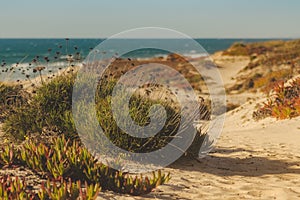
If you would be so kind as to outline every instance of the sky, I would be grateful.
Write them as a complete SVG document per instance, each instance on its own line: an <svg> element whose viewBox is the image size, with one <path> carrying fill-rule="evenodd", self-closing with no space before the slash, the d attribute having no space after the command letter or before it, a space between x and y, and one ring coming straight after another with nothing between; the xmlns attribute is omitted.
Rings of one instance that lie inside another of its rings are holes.
<svg viewBox="0 0 300 200"><path fill-rule="evenodd" d="M123 31L130 29L144 27L159 27L173 29L195 38L300 38L300 0L25 0L1 0L0 5L0 38L63 38L67 37L74 38L105 38Z"/></svg>

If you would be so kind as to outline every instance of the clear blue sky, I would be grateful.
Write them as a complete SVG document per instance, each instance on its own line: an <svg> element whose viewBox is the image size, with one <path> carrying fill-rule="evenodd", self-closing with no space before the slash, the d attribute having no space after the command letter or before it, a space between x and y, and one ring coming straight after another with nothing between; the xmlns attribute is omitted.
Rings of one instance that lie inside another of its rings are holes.
<svg viewBox="0 0 300 200"><path fill-rule="evenodd" d="M67 0L1 0L0 5L0 38L25 37L36 38L59 37L103 38L131 28L150 26L169 28L182 32L190 36L200 38L279 38L286 37L300 38L300 0L68 0Z"/></svg>

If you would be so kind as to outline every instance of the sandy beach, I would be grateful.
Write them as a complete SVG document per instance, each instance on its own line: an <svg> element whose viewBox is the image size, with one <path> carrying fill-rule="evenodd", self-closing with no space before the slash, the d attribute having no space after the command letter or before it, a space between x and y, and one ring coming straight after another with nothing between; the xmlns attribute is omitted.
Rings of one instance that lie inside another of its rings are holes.
<svg viewBox="0 0 300 200"><path fill-rule="evenodd" d="M259 92L254 92L246 89L241 91L231 91L227 96L227 103L237 106L236 108L226 113L225 123L221 134L213 150L205 158L199 159L193 159L189 157L183 157L163 170L171 173L171 180L166 184L160 186L150 193L143 196L137 196L123 195L108 191L104 191L100 193L97 199L115 199L126 200L135 199L139 200L146 199L181 199L185 200L204 199L300 199L300 133L300 117L283 120L268 117L257 121L253 118L253 112L257 109L257 105L266 101L266 94ZM222 55L222 51L210 56L214 62L218 67L226 89L232 87L240 76L241 72L246 73L244 69L249 65L250 59L248 56L232 56ZM19 168L15 170L7 170L1 171L1 174L23 175L33 182L38 180L35 175L23 168ZM169 60L155 60L168 64L173 63ZM184 69L189 65L178 65L180 69ZM192 62L197 64L197 59ZM39 77L35 80L39 82Z"/></svg>
<svg viewBox="0 0 300 200"><path fill-rule="evenodd" d="M105 193L100 195L98 199L190 199L296 199L300 198L300 134L300 117L289 120L277 120L273 118L268 118L258 121L253 120L252 114L258 104L266 100L262 93L246 93L227 95L227 101L241 104L239 107L227 113L222 133L214 149L209 155L202 159L194 160L187 158L182 158L164 170L171 173L172 177L169 183L158 187L154 192L142 197L136 197L120 195L113 193ZM217 64L221 65L220 72L226 85L232 84L238 71L244 68L248 63L247 59L241 57L228 59L217 54L213 56Z"/></svg>
<svg viewBox="0 0 300 200"><path fill-rule="evenodd" d="M32 1L2 1L0 16L1 27L0 36L0 200L185 200L300 200L300 22L300 0L288 0L282 1L266 0L238 1L234 0L198 1L162 0L140 1Z"/></svg>

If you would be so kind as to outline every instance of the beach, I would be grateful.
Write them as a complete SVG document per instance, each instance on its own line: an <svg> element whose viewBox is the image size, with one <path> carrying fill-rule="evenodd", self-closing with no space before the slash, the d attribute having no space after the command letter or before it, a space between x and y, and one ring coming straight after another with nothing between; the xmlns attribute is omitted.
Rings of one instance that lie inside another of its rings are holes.
<svg viewBox="0 0 300 200"><path fill-rule="evenodd" d="M227 102L241 105L235 109L226 113L225 123L221 134L213 150L204 158L198 159L182 158L163 170L167 172L171 172L172 177L169 183L160 186L151 193L142 197L136 197L119 195L112 193L101 194L99 199L178 199L279 199L296 199L300 198L300 145L300 117L292 119L280 120L272 118L268 118L258 121L253 119L252 114L258 105L267 100L263 93L245 93L227 95ZM242 70L249 62L248 57L232 57L222 56L218 53L211 57L221 66L220 71L225 85L229 86L233 83L238 71Z"/></svg>
<svg viewBox="0 0 300 200"><path fill-rule="evenodd" d="M238 1L234 0L206 1L155 0L147 1L2 1L0 16L1 25L0 38L0 200L197 200L300 200L300 25L300 0L277 1L271 0Z"/></svg>
<svg viewBox="0 0 300 200"><path fill-rule="evenodd" d="M150 63L158 63L172 67L178 71L182 72L192 85L194 89L198 89L197 94L205 96L207 92L204 82L200 79L194 79L196 72L192 65L202 65L205 60L210 60L215 64L222 78L224 86L227 92L226 99L228 110L225 114L225 121L220 136L209 154L203 158L185 156L163 169L166 173L170 172L172 178L169 182L159 186L149 193L141 196L133 196L114 192L106 190L99 193L97 199L182 199L296 199L300 198L300 145L300 134L299 116L291 119L280 120L270 116L259 120L253 118L253 112L257 110L260 105L267 101L268 97L260 87L262 81L269 82L263 79L273 73L273 70L278 70L281 76L283 71L290 71L289 61L283 63L280 59L276 60L273 51L268 54L276 65L271 65L271 72L265 73L264 66L256 63L263 63L265 54L255 54L256 58L246 55L230 55L230 49L214 53L210 58L202 57L198 58L192 57L187 61L173 54L167 56L148 59L116 59L113 64L114 68L103 73L109 77L119 77L123 74L122 70L130 70L140 65L146 65ZM1 175L7 174L24 177L38 189L42 180L32 171L21 166L14 169L4 169L0 170ZM29 92L34 92L43 81L38 75L35 79L24 81L23 86ZM77 66L63 69L62 73L56 73L55 76L67 74L78 70ZM43 74L43 79L50 83L52 79ZM286 76L291 80L296 77L297 67L294 76ZM252 51L257 51L255 44L253 48L247 47ZM2 141L6 140L1 131ZM263 73L258 76L256 71ZM251 79L254 84L248 84ZM248 66L254 66L255 70ZM34 82L36 86L30 86ZM150 97L155 100L155 96ZM298 57L294 58L297 62Z"/></svg>

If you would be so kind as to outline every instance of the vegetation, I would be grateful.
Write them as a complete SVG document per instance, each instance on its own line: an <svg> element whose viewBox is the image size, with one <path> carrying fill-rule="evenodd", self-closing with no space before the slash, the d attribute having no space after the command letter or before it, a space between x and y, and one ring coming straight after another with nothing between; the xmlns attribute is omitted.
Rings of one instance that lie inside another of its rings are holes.
<svg viewBox="0 0 300 200"><path fill-rule="evenodd" d="M66 61L70 67L66 69L59 68L60 72L51 74L52 70L48 69L52 50L48 49L49 56L42 57L36 56L29 65L27 69L18 68L19 63L12 67L6 66L6 62L2 61L2 73L13 73L20 70L28 82L17 80L13 86L5 83L0 83L0 121L4 123L2 128L6 134L13 138L14 145L10 144L11 140L6 141L0 150L0 165L2 169L25 167L41 177L42 183L34 189L32 183L27 182L26 177L8 176L2 176L0 180L0 198L7 199L94 199L101 190L107 190L134 195L142 195L150 192L158 186L167 182L170 178L170 174L164 174L159 171L153 172L152 177L134 176L111 168L98 161L80 142L72 116L72 92L76 75L76 66L80 61L80 53L76 52L72 55L67 55ZM148 84L143 86L130 98L129 113L133 120L140 126L144 126L150 123L149 110L153 105L160 104L165 108L167 116L165 125L154 137L146 138L140 138L132 137L119 128L112 114L111 105L113 89L121 75L126 72L128 66L134 67L138 62L128 58L129 65L121 59L110 69L108 69L98 83L94 107L96 106L97 118L107 137L116 145L128 151L143 153L160 149L172 140L177 132L181 121L180 112L182 108L175 100L175 95L168 89L156 84ZM192 67L184 60L176 60L182 63L182 71L192 83L192 87L200 89L199 82L203 82L202 77L190 73ZM209 107L203 104L199 118L209 120L210 114ZM61 45L52 57L57 61L62 54ZM204 137L199 134L195 140L199 149ZM92 127L87 126L85 130L89 137L94 137ZM159 98L152 98L154 93L158 94ZM175 65L168 60L169 64ZM74 47L77 52L78 47Z"/></svg>
<svg viewBox="0 0 300 200"><path fill-rule="evenodd" d="M13 107L12 110L13 110L12 114L8 116L4 122L4 126L3 128L6 133L8 133L17 139L24 140L30 133L34 133L36 132L41 133L44 127L51 127L49 128L58 127L60 131L63 131L67 136L71 136L75 133L75 128L69 126L72 126L72 119L70 114L72 98L72 90L73 82L75 77L70 75L64 75L53 79L48 83L41 86L36 89L35 94L22 105Z"/></svg>
<svg viewBox="0 0 300 200"><path fill-rule="evenodd" d="M22 89L23 88L19 85L11 85L3 83L0 82L0 122L2 122L10 113L11 115L11 111L15 106L19 106L23 104L24 100L24 98L26 95Z"/></svg>
<svg viewBox="0 0 300 200"><path fill-rule="evenodd" d="M259 119L267 117L274 117L278 119L283 119L292 118L300 115L300 78L294 80L288 84L285 85L283 80L275 85L270 96L266 102L258 108L259 109L252 114L255 119Z"/></svg>
<svg viewBox="0 0 300 200"><path fill-rule="evenodd" d="M34 193L27 188L25 180L13 179L4 177L0 196L4 198L29 199L35 198L46 199L67 199L80 196L83 199L91 199L98 193L100 189L135 195L141 195L152 191L153 188L168 181L170 177L160 172L153 174L153 178L133 177L105 166L99 162L78 142L73 120L71 116L72 90L74 80L76 74L72 73L71 74L59 76L47 83L42 84L30 98L24 98L24 103L5 108L12 114L5 117L4 124L4 130L19 140L25 140L22 144L17 147L10 145L3 146L0 155L0 163L4 169L17 166L25 166L49 180L42 186L42 190ZM100 123L109 124L105 129L109 136L114 138L114 142L127 145L131 143L130 138L126 138L126 134L115 136L117 124L111 123L113 119L109 111L104 110L110 105L110 99L109 92L97 95L97 104ZM148 119L140 113L152 105L150 100L143 101L134 96L131 113L135 119L144 123ZM45 128L56 127L60 133L65 133L60 136L50 137L51 141L46 143L32 139L31 134L35 132L42 133ZM85 186L86 190L82 190L79 180L85 182ZM169 118L176 114L172 108L168 109L173 113ZM136 109L135 105L140 106L143 110L141 111ZM160 144L155 144L152 148L158 148ZM128 149L137 147L132 145ZM14 186L18 190L12 189Z"/></svg>
<svg viewBox="0 0 300 200"><path fill-rule="evenodd" d="M249 51L246 45L247 44L241 43L234 43L228 50L223 52L223 55L234 56L247 56L249 55Z"/></svg>
<svg viewBox="0 0 300 200"><path fill-rule="evenodd" d="M245 56L249 57L249 62L247 66L240 72L237 78L237 83L232 87L228 89L229 92L234 90L237 91L243 91L248 90L253 91L260 90L267 93L278 83L300 73L299 69L300 61L300 40L292 40L288 41L271 41L245 44L241 43L237 43L231 46L228 50L224 51L223 55L236 56Z"/></svg>
<svg viewBox="0 0 300 200"><path fill-rule="evenodd" d="M21 181L18 177L13 178L7 175L0 178L0 198L5 199L13 199L20 200L27 199L33 200L37 199L42 200L59 199L63 200L74 199L90 200L95 199L101 188L97 185L87 185L86 182L83 186L80 181L75 182L62 180L61 182L50 181L49 179L41 185L41 189L37 192L28 189L28 186L24 177Z"/></svg>
<svg viewBox="0 0 300 200"><path fill-rule="evenodd" d="M36 89L36 93L21 106L15 106L12 113L5 119L3 130L17 139L22 140L34 133L42 133L44 129L54 129L63 134L68 138L76 138L77 134L71 113L72 105L72 89L76 73L71 73L66 75L58 76L49 82ZM153 138L135 138L126 133L119 127L114 119L111 109L111 94L116 82L115 79L109 79L109 81L105 80L99 85L96 95L96 107L98 120L107 137L115 144L122 148L132 152L148 152L159 149L164 146L173 139L173 136L177 133L180 121L180 108L170 101L175 97L170 94L164 101L159 99L155 100L149 98L152 92L162 90L161 86L153 85L143 89L148 91L146 95L142 96L137 94L131 97L130 104L130 114L136 123L143 126L150 122L150 118L147 114L151 106L158 104L165 106L167 116L167 120L162 130ZM209 113L206 106L202 105L202 118L208 118ZM90 126L86 127L87 133L93 131Z"/></svg>
<svg viewBox="0 0 300 200"><path fill-rule="evenodd" d="M41 190L37 191L30 190L26 183L25 179L12 178L7 176L2 177L0 188L0 197L6 197L16 199L30 199L37 196L41 199L75 199L79 196L83 199L94 199L100 190L111 190L120 193L125 193L133 195L141 195L152 191L152 189L167 182L170 178L169 174L165 175L159 171L153 174L153 178L143 177L133 177L110 168L100 163L83 147L76 141L67 140L63 137L54 138L49 146L43 143L36 144L30 140L26 141L22 146L17 147L8 144L2 149L0 160L2 167L16 166L20 165L25 166L39 174L48 180L40 185ZM80 184L84 181L84 185Z"/></svg>
<svg viewBox="0 0 300 200"><path fill-rule="evenodd" d="M279 83L290 78L291 74L291 71L288 69L280 69L282 70L274 71L273 71L263 76L261 75L254 76L253 83L254 81L254 88L261 88L262 91L267 94Z"/></svg>

